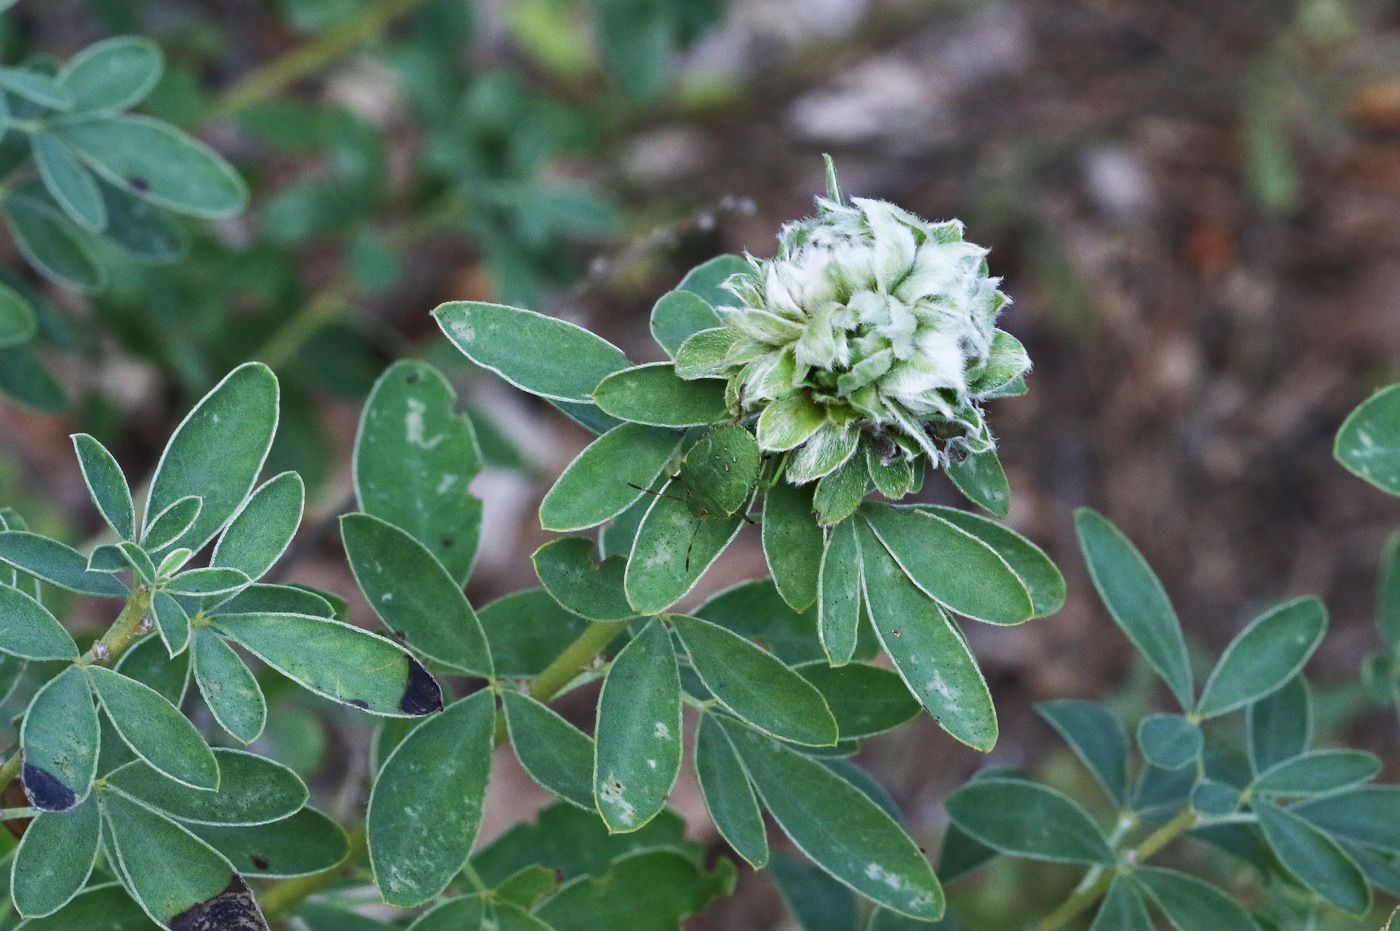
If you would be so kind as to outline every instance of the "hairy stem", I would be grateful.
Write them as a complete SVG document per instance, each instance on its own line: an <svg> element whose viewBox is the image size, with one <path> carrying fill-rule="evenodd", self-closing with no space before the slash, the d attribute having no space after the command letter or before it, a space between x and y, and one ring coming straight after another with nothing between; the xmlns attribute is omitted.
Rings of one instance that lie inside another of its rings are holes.
<svg viewBox="0 0 1400 931"><path fill-rule="evenodd" d="M532 681L529 694L538 701L547 702L581 673L585 671L612 641L627 628L627 621L593 623L544 670Z"/></svg>
<svg viewBox="0 0 1400 931"><path fill-rule="evenodd" d="M416 6L424 0L379 0L365 7L359 14L255 70L226 90L215 101L209 111L210 118L223 118L276 96L289 85L318 71L381 34L393 20Z"/></svg>
<svg viewBox="0 0 1400 931"><path fill-rule="evenodd" d="M1096 903L1107 891L1116 875L1116 871L1106 870L1092 883L1077 891L1034 927L1033 931L1055 931L1064 927L1070 920ZM1129 865L1145 862L1178 837L1195 826L1197 821L1197 814L1188 807L1129 851L1123 858Z"/></svg>
<svg viewBox="0 0 1400 931"><path fill-rule="evenodd" d="M146 619L150 609L151 590L144 586L138 586L131 591L123 609L107 632L79 660L80 665L105 664L114 663L127 648L149 629L146 625Z"/></svg>

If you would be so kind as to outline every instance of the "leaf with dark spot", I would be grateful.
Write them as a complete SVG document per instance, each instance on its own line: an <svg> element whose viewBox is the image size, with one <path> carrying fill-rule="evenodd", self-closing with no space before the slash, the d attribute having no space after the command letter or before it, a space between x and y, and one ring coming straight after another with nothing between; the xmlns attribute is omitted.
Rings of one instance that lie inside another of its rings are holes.
<svg viewBox="0 0 1400 931"><path fill-rule="evenodd" d="M26 762L22 768L22 776L26 793L34 807L42 811L57 812L65 811L73 807L77 800L75 793L61 781L47 771Z"/></svg>
<svg viewBox="0 0 1400 931"><path fill-rule="evenodd" d="M434 713L442 710L444 706L440 686L429 672L417 659L410 655L407 659L408 667L406 687L399 707L404 713L414 716L420 716Z"/></svg>
<svg viewBox="0 0 1400 931"><path fill-rule="evenodd" d="M44 811L64 811L86 798L91 788L96 771L100 734L96 709L86 678L78 666L70 666L43 686L31 702L21 730L23 760L22 775L26 791L34 807Z"/></svg>
<svg viewBox="0 0 1400 931"><path fill-rule="evenodd" d="M172 918L168 926L173 931L261 931L268 926L248 887L239 876L234 875L223 892L188 909Z"/></svg>

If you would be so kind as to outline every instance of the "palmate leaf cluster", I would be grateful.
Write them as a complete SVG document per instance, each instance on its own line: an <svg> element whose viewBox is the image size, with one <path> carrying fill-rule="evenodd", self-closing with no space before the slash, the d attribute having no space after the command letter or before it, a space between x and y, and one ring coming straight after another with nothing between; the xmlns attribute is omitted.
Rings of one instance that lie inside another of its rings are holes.
<svg viewBox="0 0 1400 931"><path fill-rule="evenodd" d="M1099 513L1084 508L1075 516L1080 544L1100 597L1118 625L1176 700L1180 712L1146 714L1131 728L1103 703L1079 699L1046 701L1036 708L1077 756L1099 791L1082 803L1016 769L990 767L947 799L951 826L943 841L938 875L950 883L1001 855L1088 867L1086 907L1094 906L1092 930L1150 930L1154 910L1176 929L1242 928L1279 929L1315 924L1328 908L1360 917L1371 911L1375 891L1400 897L1400 786L1375 783L1383 762L1368 751L1314 746L1313 692L1301 671L1326 632L1327 610L1316 598L1297 598L1264 611L1234 637L1199 688L1176 614L1160 582L1132 543ZM1349 417L1337 436L1336 455L1343 465L1384 490L1400 495L1395 475L1400 427L1393 386L1376 394ZM1204 844L1251 871L1261 892L1242 903L1232 877L1196 875L1137 861L1137 852L1153 852L1180 835ZM1394 703L1397 677L1394 655L1400 552L1393 538L1382 560L1377 609L1382 639L1390 651L1367 659L1364 678L1379 701Z"/></svg>
<svg viewBox="0 0 1400 931"><path fill-rule="evenodd" d="M165 62L160 48L149 39L125 35L96 42L61 65L43 57L0 66L0 177L5 178L0 214L9 237L32 269L53 283L87 293L103 288L112 269L131 264L174 262L186 253L187 235L173 214L214 220L239 212L248 200L247 186L231 166L208 146L166 122L128 111L140 105L161 77ZM39 344L69 350L76 344L69 322L20 276L8 271L0 279L0 390L42 410L61 409L66 398L35 350Z"/></svg>

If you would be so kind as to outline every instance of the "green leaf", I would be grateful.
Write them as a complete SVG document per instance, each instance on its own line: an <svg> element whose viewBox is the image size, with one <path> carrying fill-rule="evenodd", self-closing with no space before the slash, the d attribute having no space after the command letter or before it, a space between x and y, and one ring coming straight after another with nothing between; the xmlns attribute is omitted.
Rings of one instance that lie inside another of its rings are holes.
<svg viewBox="0 0 1400 931"><path fill-rule="evenodd" d="M312 808L305 807L289 817L265 824L228 826L191 825L189 829L231 862L240 874L260 878L285 878L319 873L339 866L350 855L347 835L331 818Z"/></svg>
<svg viewBox="0 0 1400 931"><path fill-rule="evenodd" d="M864 445L867 472L872 482L880 493L889 499L899 499L913 491L915 473L912 464L907 460L896 456L885 463L873 444Z"/></svg>
<svg viewBox="0 0 1400 931"><path fill-rule="evenodd" d="M166 589L174 595L201 596L231 593L250 584L249 576L235 569L209 567L183 571L166 583Z"/></svg>
<svg viewBox="0 0 1400 931"><path fill-rule="evenodd" d="M449 340L474 363L490 370L522 390L557 401L591 404L593 390L603 378L630 365L623 352L606 340L574 324L527 310L495 304L461 301L442 304L432 314Z"/></svg>
<svg viewBox="0 0 1400 931"><path fill-rule="evenodd" d="M768 404L760 415L755 435L762 448L769 451L781 451L790 450L803 444L828 422L827 410L805 395L799 394L775 400Z"/></svg>
<svg viewBox="0 0 1400 931"><path fill-rule="evenodd" d="M797 484L805 484L829 473L842 465L857 451L860 433L848 425L839 425L832 421L826 421L787 461L783 472L787 481Z"/></svg>
<svg viewBox="0 0 1400 931"><path fill-rule="evenodd" d="M672 619L677 634L703 684L723 706L760 731L790 742L811 746L831 746L838 740L837 723L820 691L770 653L715 623L679 614Z"/></svg>
<svg viewBox="0 0 1400 931"><path fill-rule="evenodd" d="M727 547L744 524L742 518L712 519L694 516L681 496L686 491L677 481L671 481L656 496L641 524L627 564L625 583L628 600L637 614L648 615L663 612L690 591L709 567Z"/></svg>
<svg viewBox="0 0 1400 931"><path fill-rule="evenodd" d="M84 480L93 501L108 524L122 539L133 540L135 536L134 508L131 493L126 479L114 457L99 441L87 434L79 433L71 436Z"/></svg>
<svg viewBox="0 0 1400 931"><path fill-rule="evenodd" d="M861 927L858 901L853 891L833 878L820 868L781 851L774 857L769 869L769 874L788 911L797 921L802 931L854 931ZM919 922L919 931L925 931L928 926Z"/></svg>
<svg viewBox="0 0 1400 931"><path fill-rule="evenodd" d="M1077 533L1091 576L1103 602L1119 626L1172 691L1183 708L1193 707L1193 678L1180 625L1165 590L1142 556L1125 535L1100 514L1088 508L1080 508L1075 515Z"/></svg>
<svg viewBox="0 0 1400 931"><path fill-rule="evenodd" d="M254 675L237 653L212 630L206 627L196 632L193 653L193 670L200 692L216 721L230 734L245 745L261 736L266 723L267 713L266 701Z"/></svg>
<svg viewBox="0 0 1400 931"><path fill-rule="evenodd" d="M248 497L222 534L211 557L211 566L239 569L252 580L261 577L276 563L291 542L301 522L305 497L304 483L296 472L282 473L267 481Z"/></svg>
<svg viewBox="0 0 1400 931"><path fill-rule="evenodd" d="M1203 734L1195 723L1180 715L1159 713L1147 716L1140 721L1137 731L1138 744L1148 762L1163 769L1176 770L1195 762L1203 752Z"/></svg>
<svg viewBox="0 0 1400 931"><path fill-rule="evenodd" d="M486 605L479 611L478 616L489 643L497 675L503 677L533 677L542 671L589 626L589 622L565 610L545 590L536 588L510 594Z"/></svg>
<svg viewBox="0 0 1400 931"><path fill-rule="evenodd" d="M683 918L703 911L712 900L733 892L736 872L730 860L719 859L710 873L692 858L672 849L645 850L614 860L599 876L574 878L533 912L536 925L500 925L500 931L595 931L600 928L626 928L630 931L668 931L681 927ZM498 909L496 917L499 923L503 913Z"/></svg>
<svg viewBox="0 0 1400 931"><path fill-rule="evenodd" d="M566 801L590 811L595 809L591 776L595 751L592 739L545 705L522 693L507 691L501 694L510 738L520 764L537 783Z"/></svg>
<svg viewBox="0 0 1400 931"><path fill-rule="evenodd" d="M469 493L469 483L481 470L481 454L470 419L456 412L456 395L446 377L427 363L404 360L395 363L378 379L366 402L354 444L354 483L361 510L404 530L434 554L459 586L468 579L477 551L483 503Z"/></svg>
<svg viewBox="0 0 1400 931"><path fill-rule="evenodd" d="M106 276L93 254L89 238L56 208L32 195L12 192L3 202L3 211L8 228L22 254L45 277L67 287L84 292L96 291L104 285Z"/></svg>
<svg viewBox="0 0 1400 931"><path fill-rule="evenodd" d="M670 66L674 30L672 10L664 4L634 0L602 0L596 6L598 47L609 74L627 97L637 101L649 100L661 94L670 81L672 74Z"/></svg>
<svg viewBox="0 0 1400 931"><path fill-rule="evenodd" d="M939 516L925 511L870 502L862 506L860 513L876 537L913 583L932 598L957 614L995 624L1017 624L1029 619L1035 611L1029 592L1004 559L982 541ZM867 564L871 558L868 548L863 547Z"/></svg>
<svg viewBox="0 0 1400 931"><path fill-rule="evenodd" d="M184 650L188 644L191 633L190 619L185 609L174 596L165 591L157 591L152 594L151 612L154 617L160 638L165 645L170 656L174 656Z"/></svg>
<svg viewBox="0 0 1400 931"><path fill-rule="evenodd" d="M680 678L671 637L661 620L653 618L615 658L599 695L596 731L596 752L593 779L595 803L609 830L616 833L636 831L662 810L677 776L681 762L682 730Z"/></svg>
<svg viewBox="0 0 1400 931"><path fill-rule="evenodd" d="M762 528L762 544L767 563L779 593L794 610L804 611L817 602L820 572L825 546L824 534L817 522L814 510L812 489L779 482L765 492Z"/></svg>
<svg viewBox="0 0 1400 931"><path fill-rule="evenodd" d="M995 745L998 732L995 710L987 686L962 634L939 606L920 591L868 529L863 529L859 539L863 568L864 595L876 633L906 685L942 728L958 740L986 753Z"/></svg>
<svg viewBox="0 0 1400 931"><path fill-rule="evenodd" d="M278 423L279 391L276 376L262 363L247 363L233 370L201 400L176 429L162 455L152 481L147 513L152 516L188 494L202 496L203 504L195 524L168 547L184 546L198 552L232 517L252 489L269 450Z"/></svg>
<svg viewBox="0 0 1400 931"><path fill-rule="evenodd" d="M1290 812L1303 818L1334 838L1359 844L1392 854L1400 854L1400 831L1395 826L1400 823L1400 785L1366 785L1343 790L1300 802L1290 807Z"/></svg>
<svg viewBox="0 0 1400 931"><path fill-rule="evenodd" d="M724 285L734 274L753 274L754 269L741 255L723 254L710 259L691 269L676 286L676 290L693 292L715 308L734 303L735 297Z"/></svg>
<svg viewBox="0 0 1400 931"><path fill-rule="evenodd" d="M87 680L79 666L69 666L43 686L34 696L23 721L20 738L23 757L22 776L24 789L32 805L41 811L56 812L69 810L87 798L95 777L99 745L98 717Z"/></svg>
<svg viewBox="0 0 1400 931"><path fill-rule="evenodd" d="M978 538L1004 559L1029 592L1035 609L1035 617L1043 617L1056 613L1064 604L1066 593L1065 581L1059 570L1039 547L1011 529L981 516L957 509L933 505L921 507Z"/></svg>
<svg viewBox="0 0 1400 931"><path fill-rule="evenodd" d="M592 556L595 545L591 539L583 537L567 537L545 544L533 554L532 561L537 575L547 591L564 607L573 613L592 621L617 621L635 616L624 591L624 576L627 560L620 555L611 557L601 563L594 562Z"/></svg>
<svg viewBox="0 0 1400 931"><path fill-rule="evenodd" d="M100 928L104 931L150 931L150 920L138 904L131 899L118 883L90 886L59 911L48 917L27 920L16 926L24 931L73 931L73 929Z"/></svg>
<svg viewBox="0 0 1400 931"><path fill-rule="evenodd" d="M301 809L308 799L308 788L293 771L280 763L243 750L216 747L213 751L221 777L216 790L196 789L170 780L155 768L139 760L133 761L105 775L107 788L118 791L163 815L184 822L208 825L239 825L262 824L287 818Z"/></svg>
<svg viewBox="0 0 1400 931"><path fill-rule="evenodd" d="M409 927L409 931L480 931L486 916L486 910L481 896L473 895L446 900L436 905L420 915Z"/></svg>
<svg viewBox="0 0 1400 931"><path fill-rule="evenodd" d="M479 828L492 755L496 700L492 691L483 689L417 726L388 757L373 787L366 819L369 855L377 884L387 904L408 908L425 902L441 893L465 864Z"/></svg>
<svg viewBox="0 0 1400 931"><path fill-rule="evenodd" d="M55 540L23 530L0 531L0 560L16 569L29 574L65 590L82 594L115 597L126 597L127 588L110 574L88 570L88 560L75 550Z"/></svg>
<svg viewBox="0 0 1400 931"><path fill-rule="evenodd" d="M1129 874L1133 882L1149 896L1166 917L1176 931L1218 931L1225 928L1236 929L1251 929L1255 927L1248 914L1228 896L1212 885L1189 875L1157 867L1139 867Z"/></svg>
<svg viewBox="0 0 1400 931"><path fill-rule="evenodd" d="M345 551L357 582L375 612L390 629L403 634L404 642L420 653L457 669L489 676L492 672L491 654L483 630L461 588L429 550L408 533L391 524L367 514L349 514L341 517L341 533Z"/></svg>
<svg viewBox="0 0 1400 931"><path fill-rule="evenodd" d="M27 342L35 336L38 331L38 321L29 302L15 290L0 283L0 349L7 349Z"/></svg>
<svg viewBox="0 0 1400 931"><path fill-rule="evenodd" d="M158 637L152 636L138 642L123 654L115 667L117 672L154 690L176 707L181 705L188 686L190 666L190 655L188 651L172 658Z"/></svg>
<svg viewBox="0 0 1400 931"><path fill-rule="evenodd" d="M141 536L141 544L148 553L158 553L169 547L189 530L198 518L203 505L203 499L196 495L187 495L176 500L146 521L146 526Z"/></svg>
<svg viewBox="0 0 1400 931"><path fill-rule="evenodd" d="M156 264L171 262L183 257L189 250L188 236L183 227L174 222L165 211L108 182L98 179L98 187L102 195L108 222L102 233L103 238L126 252L137 261Z"/></svg>
<svg viewBox="0 0 1400 931"><path fill-rule="evenodd" d="M949 461L945 469L952 483L971 501L999 518L1005 518L1010 512L1010 485L994 449L985 452L968 454L961 462Z"/></svg>
<svg viewBox="0 0 1400 931"><path fill-rule="evenodd" d="M930 921L940 918L944 910L944 896L933 871L915 843L886 811L826 766L741 725L718 719L732 740L763 803L794 844L817 865L860 894L895 912Z"/></svg>
<svg viewBox="0 0 1400 931"><path fill-rule="evenodd" d="M990 778L975 780L954 792L947 800L948 816L959 828L982 843L1005 854L1033 859L1094 865L1112 865L1117 859L1099 828L1076 802L1058 791L1040 784L1020 779Z"/></svg>
<svg viewBox="0 0 1400 931"><path fill-rule="evenodd" d="M1303 753L1312 739L1311 696L1305 680L1299 674L1279 689L1247 707L1246 717L1248 737L1248 752L1252 771L1256 774L1263 772L1277 763Z"/></svg>
<svg viewBox="0 0 1400 931"><path fill-rule="evenodd" d="M71 94L52 77L38 70L16 67L0 67L0 87L43 107L54 110L66 111L72 109L73 101Z"/></svg>
<svg viewBox="0 0 1400 931"><path fill-rule="evenodd" d="M246 613L273 613L304 614L318 617L337 618L337 611L324 596L330 593L318 592L299 585L276 585L255 583L244 588L231 598L206 611L209 616L217 616Z"/></svg>
<svg viewBox="0 0 1400 931"><path fill-rule="evenodd" d="M1225 651L1204 687L1197 713L1204 718L1214 717L1253 702L1281 687L1298 673L1319 644L1327 626L1327 610L1317 598L1306 597L1294 600L1271 610L1258 618L1236 636Z"/></svg>
<svg viewBox="0 0 1400 931"><path fill-rule="evenodd" d="M1191 808L1203 815L1212 816L1222 816L1232 814L1238 809L1242 799L1241 789L1228 783L1206 779L1195 784L1190 791L1189 798Z"/></svg>
<svg viewBox="0 0 1400 931"><path fill-rule="evenodd" d="M1154 927L1144 902L1129 879L1120 876L1113 880L1088 931L1153 931Z"/></svg>
<svg viewBox="0 0 1400 931"><path fill-rule="evenodd" d="M1345 468L1379 488L1393 495L1400 495L1400 385L1392 385L1377 392L1352 411L1339 429L1334 446L1334 455Z"/></svg>
<svg viewBox="0 0 1400 931"><path fill-rule="evenodd" d="M120 36L106 39L88 46L71 59L57 74L56 81L71 97L73 110L79 113L125 109L141 102L155 85L161 74L164 64L160 47L150 39L136 36Z"/></svg>
<svg viewBox="0 0 1400 931"><path fill-rule="evenodd" d="M1263 800L1256 800L1252 805L1265 839L1285 869L1306 887L1341 910L1358 915L1369 910L1372 900L1369 885L1356 862L1332 838L1305 819Z"/></svg>
<svg viewBox="0 0 1400 931"><path fill-rule="evenodd" d="M798 665L794 670L814 686L822 695L836 721L841 739L862 738L894 729L916 716L920 707L898 674L892 670L870 665L856 663L834 668L822 660Z"/></svg>
<svg viewBox="0 0 1400 931"><path fill-rule="evenodd" d="M145 116L122 115L55 124L51 131L71 147L90 168L105 179L158 206L186 214L208 218L228 217L242 211L248 200L248 187L230 164L210 147L164 122Z"/></svg>
<svg viewBox="0 0 1400 931"><path fill-rule="evenodd" d="M585 529L614 518L643 496L643 489L650 489L674 459L684 436L673 430L623 423L597 438L570 463L541 502L539 516L544 529L564 532Z"/></svg>
<svg viewBox="0 0 1400 931"><path fill-rule="evenodd" d="M442 693L438 683L419 661L394 642L351 625L330 619L301 614L258 614L223 615L214 619L214 626L273 668L314 692L373 714L391 717L415 717L433 713L443 708Z"/></svg>
<svg viewBox="0 0 1400 931"><path fill-rule="evenodd" d="M1381 772L1382 761L1373 754L1364 751L1340 749L1310 751L1280 762L1261 773L1250 786L1255 794L1267 796L1272 795L1289 796L1318 794L1369 781Z"/></svg>
<svg viewBox="0 0 1400 931"><path fill-rule="evenodd" d="M155 922L172 929L215 927L241 927L260 929L268 927L250 891L225 858L187 830L118 793L103 792L100 796L105 832L113 850L126 888Z"/></svg>
<svg viewBox="0 0 1400 931"><path fill-rule="evenodd" d="M721 319L712 306L703 298L692 292L684 290L676 290L664 294L653 306L650 321L651 332L656 341L672 358L676 358L682 344L694 333L721 326Z"/></svg>
<svg viewBox="0 0 1400 931"><path fill-rule="evenodd" d="M761 810L747 776L728 736L712 716L706 713L700 719L694 754L694 764L697 779L707 811L714 825L726 842L745 860L759 870L768 863L769 851Z"/></svg>
<svg viewBox="0 0 1400 931"><path fill-rule="evenodd" d="M102 230L107 222L105 204L95 179L66 145L48 133L41 132L30 135L30 142L35 164L45 188L67 217L84 229L94 233Z"/></svg>
<svg viewBox="0 0 1400 931"><path fill-rule="evenodd" d="M18 589L0 585L0 651L31 660L61 660L76 661L80 654L72 637L52 614L37 601Z"/></svg>
<svg viewBox="0 0 1400 931"><path fill-rule="evenodd" d="M820 523L830 525L843 521L856 511L869 487L868 469L861 456L852 456L843 464L817 481L813 501L813 505Z"/></svg>
<svg viewBox="0 0 1400 931"><path fill-rule="evenodd" d="M87 675L109 719L125 743L142 759L171 779L197 789L216 789L220 782L220 771L215 756L194 727L167 699L149 687L104 667L89 666Z"/></svg>
<svg viewBox="0 0 1400 931"><path fill-rule="evenodd" d="M606 413L625 421L660 427L687 427L711 424L727 419L730 415L725 399L725 383L717 378L687 381L677 376L672 363L662 362L637 366L612 373L599 382L592 395L592 400Z"/></svg>
<svg viewBox="0 0 1400 931"><path fill-rule="evenodd" d="M1127 735L1122 723L1104 705L1084 700L1055 700L1036 704L1036 709L1059 733L1115 803L1122 807L1127 797L1127 779L1126 762L1129 749Z"/></svg>
<svg viewBox="0 0 1400 931"><path fill-rule="evenodd" d="M863 566L856 520L840 523L828 531L819 574L818 630L822 646L831 665L840 666L850 662L857 645L863 593Z"/></svg>
<svg viewBox="0 0 1400 931"><path fill-rule="evenodd" d="M727 359L738 335L736 331L722 326L714 326L694 333L685 339L674 354L676 374L683 379L692 380L724 376L730 367Z"/></svg>
<svg viewBox="0 0 1400 931"><path fill-rule="evenodd" d="M39 814L29 825L14 856L11 884L16 909L23 917L49 916L67 905L87 882L96 860L100 838L100 817L96 798L90 797L70 811Z"/></svg>

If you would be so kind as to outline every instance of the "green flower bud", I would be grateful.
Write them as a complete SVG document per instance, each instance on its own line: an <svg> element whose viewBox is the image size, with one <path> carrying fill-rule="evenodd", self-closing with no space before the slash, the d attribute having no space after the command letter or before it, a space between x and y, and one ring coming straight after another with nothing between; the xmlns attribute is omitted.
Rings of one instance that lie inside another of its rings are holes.
<svg viewBox="0 0 1400 931"><path fill-rule="evenodd" d="M846 203L829 172L829 197L817 198L817 216L785 226L775 259L748 258L753 271L732 276L725 285L737 300L736 306L718 308L725 326L697 334L680 351L677 368L684 377L725 377L731 406L740 414L758 414L757 439L764 451L793 451L785 471L790 482L804 483L833 471L864 445L870 444L884 462L927 455L933 465L995 448L980 404L1020 377L1031 364L1018 340L993 325L1008 300L998 289L1000 279L987 276L986 248L964 241L961 221L930 223L888 202L858 198Z"/></svg>

